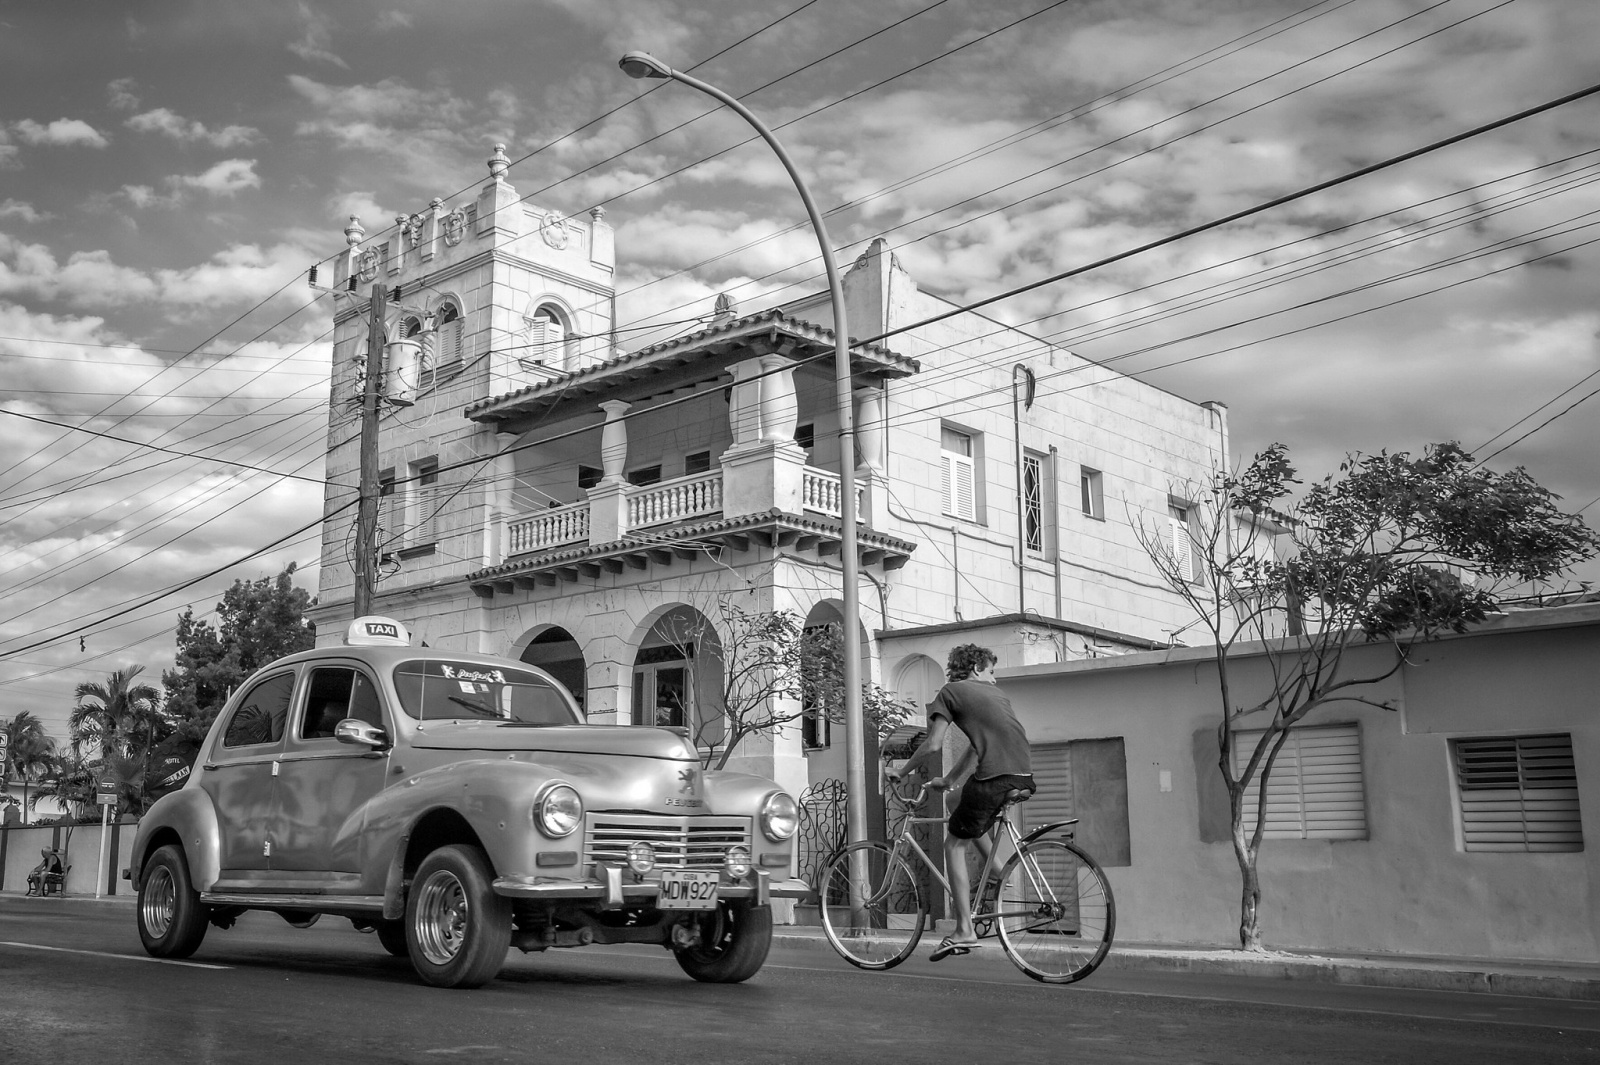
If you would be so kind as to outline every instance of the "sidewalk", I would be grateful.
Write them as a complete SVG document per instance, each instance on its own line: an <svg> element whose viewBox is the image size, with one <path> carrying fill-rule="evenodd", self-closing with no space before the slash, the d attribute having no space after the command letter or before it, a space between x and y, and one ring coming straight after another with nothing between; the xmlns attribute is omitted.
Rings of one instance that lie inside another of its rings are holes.
<svg viewBox="0 0 1600 1065"><path fill-rule="evenodd" d="M1172 972L1429 990L1484 993L1600 1002L1600 963L1589 964L1518 960L1381 955L1320 955L1276 951L1253 955L1227 949L1116 943L1103 966L1104 970ZM21 891L0 890L0 901L53 907L99 907L131 910L137 897L129 892L97 899L92 895L70 894L63 899L27 899ZM774 947L832 952L820 926L781 925L774 927ZM930 929L917 951L931 952L939 937Z"/></svg>
<svg viewBox="0 0 1600 1065"><path fill-rule="evenodd" d="M1388 987L1600 1001L1600 964L1386 955L1320 955L1274 951L1255 955L1229 949L1114 943L1103 970L1175 972ZM777 926L774 931L774 946L832 951L820 926ZM939 938L929 930L917 951L931 951Z"/></svg>

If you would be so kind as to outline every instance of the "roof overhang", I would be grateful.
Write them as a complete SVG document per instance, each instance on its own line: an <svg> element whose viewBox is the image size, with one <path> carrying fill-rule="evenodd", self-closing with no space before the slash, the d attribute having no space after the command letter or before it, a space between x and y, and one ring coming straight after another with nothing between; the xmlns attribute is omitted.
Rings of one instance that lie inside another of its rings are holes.
<svg viewBox="0 0 1600 1065"><path fill-rule="evenodd" d="M472 421L500 424L502 431L520 431L519 427L543 419L562 406L591 411L599 399L617 399L632 402L682 388L722 382L735 362L774 353L799 361L831 359L835 344L833 331L773 310L716 324L708 328L470 405L463 412ZM865 380L911 376L920 369L918 362L875 344L853 346L851 350L852 373Z"/></svg>
<svg viewBox="0 0 1600 1065"><path fill-rule="evenodd" d="M466 581L481 598L570 583L595 582L605 573L617 575L716 557L729 550L741 552L762 548L825 558L840 554L844 534L839 523L774 511L674 526L604 544L584 544L528 555L468 574ZM916 545L893 537L858 529L858 551L861 564L895 571L908 561Z"/></svg>

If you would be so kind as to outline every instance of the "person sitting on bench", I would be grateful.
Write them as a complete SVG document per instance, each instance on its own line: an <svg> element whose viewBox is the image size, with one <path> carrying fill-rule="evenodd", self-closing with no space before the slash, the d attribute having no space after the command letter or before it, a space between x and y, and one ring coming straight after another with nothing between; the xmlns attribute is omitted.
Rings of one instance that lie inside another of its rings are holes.
<svg viewBox="0 0 1600 1065"><path fill-rule="evenodd" d="M64 876L64 872L60 856L51 848L45 847L40 849L43 859L39 865L29 872L27 879L29 896L44 895L48 886L52 884L59 887Z"/></svg>

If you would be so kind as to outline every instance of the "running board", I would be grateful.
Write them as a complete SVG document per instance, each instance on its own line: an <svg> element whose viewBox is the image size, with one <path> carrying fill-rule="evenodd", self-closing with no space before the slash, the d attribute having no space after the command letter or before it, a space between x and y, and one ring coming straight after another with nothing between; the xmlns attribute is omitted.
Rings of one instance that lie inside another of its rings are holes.
<svg viewBox="0 0 1600 1065"><path fill-rule="evenodd" d="M208 893L202 892L199 899L204 905L280 910L298 910L325 913L340 913L352 911L382 911L384 901L383 896L343 896L279 894Z"/></svg>

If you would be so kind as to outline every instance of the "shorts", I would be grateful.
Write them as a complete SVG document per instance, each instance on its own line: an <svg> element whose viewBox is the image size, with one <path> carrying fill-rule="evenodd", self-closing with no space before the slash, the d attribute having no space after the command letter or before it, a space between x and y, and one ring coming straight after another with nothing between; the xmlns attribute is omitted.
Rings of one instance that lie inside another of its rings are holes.
<svg viewBox="0 0 1600 1065"><path fill-rule="evenodd" d="M1030 795L1037 790L1032 775L1007 774L991 778L970 780L963 786L960 801L948 821L948 831L952 836L962 839L974 839L988 832L995 822L1006 801L1006 795L1014 789L1027 791Z"/></svg>

